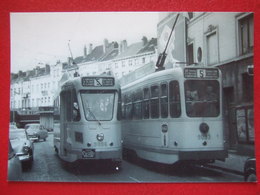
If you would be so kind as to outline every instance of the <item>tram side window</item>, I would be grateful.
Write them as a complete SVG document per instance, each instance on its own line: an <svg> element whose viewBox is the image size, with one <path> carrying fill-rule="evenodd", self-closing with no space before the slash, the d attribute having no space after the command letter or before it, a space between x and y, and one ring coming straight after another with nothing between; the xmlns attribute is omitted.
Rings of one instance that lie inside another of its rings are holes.
<svg viewBox="0 0 260 195"><path fill-rule="evenodd" d="M132 95L133 94L129 93L127 94L126 95L126 103L125 107L126 119L132 119L133 115L133 110L132 106L133 108L132 103Z"/></svg>
<svg viewBox="0 0 260 195"><path fill-rule="evenodd" d="M141 95L143 95L141 90L136 90L138 91L134 93L133 96L133 118L136 119L142 119L142 102L143 96Z"/></svg>
<svg viewBox="0 0 260 195"><path fill-rule="evenodd" d="M148 119L149 117L149 111L150 113L149 106L149 100L150 96L149 92L149 88L144 88L143 90L144 94L144 98L142 104L143 117L144 119Z"/></svg>
<svg viewBox="0 0 260 195"><path fill-rule="evenodd" d="M151 118L159 118L159 87L157 86L152 86L151 89L151 100L150 98L151 106Z"/></svg>
<svg viewBox="0 0 260 195"><path fill-rule="evenodd" d="M121 120L122 118L122 103L121 90L119 90L118 93L118 101L117 116L117 120Z"/></svg>
<svg viewBox="0 0 260 195"><path fill-rule="evenodd" d="M180 96L179 83L177 81L171 81L169 85L169 95L170 111L170 116L173 118L179 117L181 114Z"/></svg>
<svg viewBox="0 0 260 195"><path fill-rule="evenodd" d="M161 89L160 87L161 92L160 97L161 115L162 118L167 118L168 116L168 90L166 82L165 84L161 84Z"/></svg>
<svg viewBox="0 0 260 195"><path fill-rule="evenodd" d="M122 119L125 119L126 117L126 112L125 114L126 106L126 95L124 95L122 101L122 107L121 105L122 111Z"/></svg>

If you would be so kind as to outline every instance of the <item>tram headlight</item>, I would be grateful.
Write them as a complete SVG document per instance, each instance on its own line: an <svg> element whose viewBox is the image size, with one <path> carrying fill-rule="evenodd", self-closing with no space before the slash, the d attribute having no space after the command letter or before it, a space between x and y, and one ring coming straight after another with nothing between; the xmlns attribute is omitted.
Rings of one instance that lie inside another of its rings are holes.
<svg viewBox="0 0 260 195"><path fill-rule="evenodd" d="M209 129L209 127L207 123L201 123L199 128L201 133L205 134L208 133Z"/></svg>
<svg viewBox="0 0 260 195"><path fill-rule="evenodd" d="M96 138L97 138L98 141L103 141L104 139L104 134L102 132L101 134L97 134Z"/></svg>
<svg viewBox="0 0 260 195"><path fill-rule="evenodd" d="M163 124L162 127L162 132L165 133L168 131L168 125L167 124Z"/></svg>

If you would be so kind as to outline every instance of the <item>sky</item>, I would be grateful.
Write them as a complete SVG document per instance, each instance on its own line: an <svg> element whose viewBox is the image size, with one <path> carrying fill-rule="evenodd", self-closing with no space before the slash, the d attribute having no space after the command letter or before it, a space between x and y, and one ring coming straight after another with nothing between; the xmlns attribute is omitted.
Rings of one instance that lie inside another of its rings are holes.
<svg viewBox="0 0 260 195"><path fill-rule="evenodd" d="M31 70L37 66L42 66L45 64L56 64L57 61L65 62L70 55L68 44L69 42L73 57L82 56L84 45L88 46L91 42L95 48L95 46L103 44L103 40L106 38L110 42L115 41L119 42L125 39L129 44L141 41L142 37L145 36L149 39L153 37L157 37L158 12L65 12L61 12L59 13L53 12L51 13L11 13L11 72L16 73L20 70L24 71Z"/></svg>

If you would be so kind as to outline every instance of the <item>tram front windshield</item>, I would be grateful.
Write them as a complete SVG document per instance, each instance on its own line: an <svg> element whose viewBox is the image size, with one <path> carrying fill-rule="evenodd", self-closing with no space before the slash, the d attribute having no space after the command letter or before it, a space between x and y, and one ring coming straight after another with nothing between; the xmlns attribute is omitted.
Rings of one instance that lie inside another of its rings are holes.
<svg viewBox="0 0 260 195"><path fill-rule="evenodd" d="M89 90L87 91L82 91L81 94L81 99L82 99L85 116L85 118L89 121L107 121L112 120L113 116L114 108L115 95L115 91L94 90Z"/></svg>
<svg viewBox="0 0 260 195"><path fill-rule="evenodd" d="M184 85L185 87L185 94L186 110L187 116L192 117L215 117L219 116L220 110L220 105L219 82L215 80L187 80Z"/></svg>

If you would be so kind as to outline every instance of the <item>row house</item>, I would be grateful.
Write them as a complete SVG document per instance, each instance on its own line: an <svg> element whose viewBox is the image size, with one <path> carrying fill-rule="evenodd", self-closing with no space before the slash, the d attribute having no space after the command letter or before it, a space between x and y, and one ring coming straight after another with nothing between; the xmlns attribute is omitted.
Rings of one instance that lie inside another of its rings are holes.
<svg viewBox="0 0 260 195"><path fill-rule="evenodd" d="M11 110L18 110L24 113L32 113L37 112L39 107L47 107L53 106L54 93L57 89L58 85L58 81L60 80L61 74L60 70L55 67L60 65L55 65L52 69L49 64L44 67L40 68L39 66L34 69L30 71L25 72L19 71L18 75L12 73L11 83L10 100L10 104Z"/></svg>

